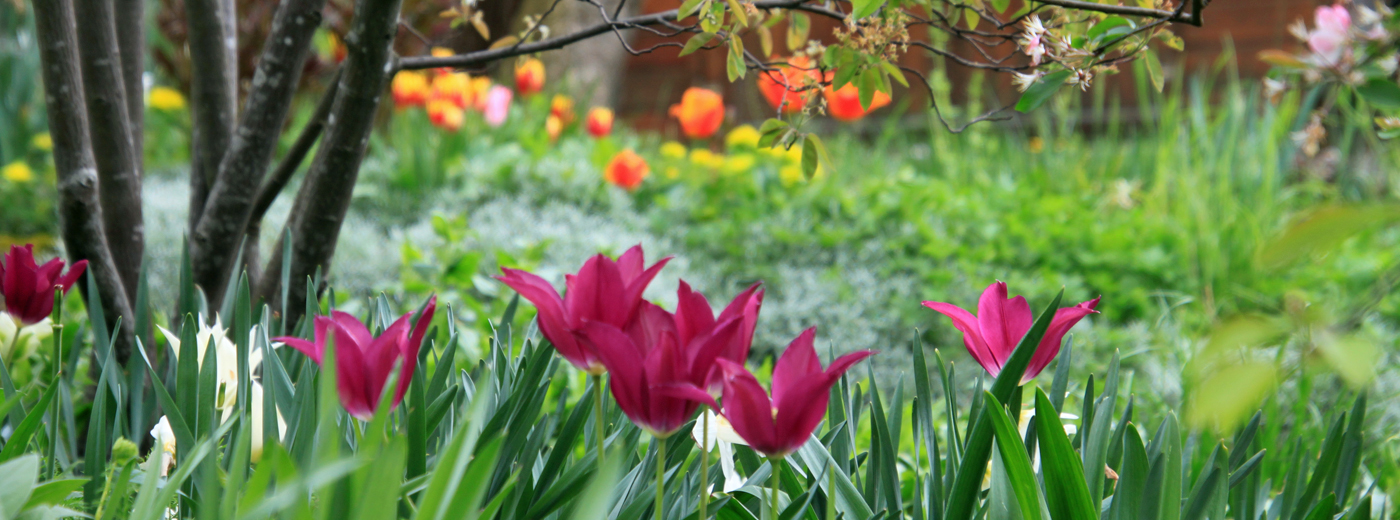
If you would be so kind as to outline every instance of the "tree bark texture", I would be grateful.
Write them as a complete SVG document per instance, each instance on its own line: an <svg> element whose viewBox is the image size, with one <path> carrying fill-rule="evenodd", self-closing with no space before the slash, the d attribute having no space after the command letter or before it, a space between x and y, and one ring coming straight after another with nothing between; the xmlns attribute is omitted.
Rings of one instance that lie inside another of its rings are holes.
<svg viewBox="0 0 1400 520"><path fill-rule="evenodd" d="M131 141L136 152L136 162L138 171L144 172L144 124L145 90L143 78L146 55L146 17L145 0L116 0L116 27L121 56L123 81L125 93Z"/></svg>
<svg viewBox="0 0 1400 520"><path fill-rule="evenodd" d="M144 233L138 151L134 148L124 84L123 67L115 24L115 3L111 0L81 0L82 16L76 17L83 89L88 114L91 151L95 158L100 181L98 185L107 244L124 286L135 288L139 279L144 252ZM127 299L134 305L134 294L127 294Z"/></svg>
<svg viewBox="0 0 1400 520"><path fill-rule="evenodd" d="M391 46L396 35L400 0L357 0L352 28L345 37L348 55L322 141L299 192L287 224L292 236L292 244L285 244L282 238L269 253L270 260L264 272L273 274L260 280L258 294L283 310L286 323L296 324L304 311L306 279L318 270L328 271L339 233L349 206L376 112L392 71ZM284 247L292 247L288 301L280 302L280 274Z"/></svg>
<svg viewBox="0 0 1400 520"><path fill-rule="evenodd" d="M96 281L107 322L115 324L120 317L122 326L116 337L116 351L119 360L126 361L134 346L134 317L115 263L110 253L103 228L103 214L99 194L99 180L88 131L81 75L78 68L79 56L72 0L34 0L37 39L40 44L41 69L56 171L59 202L60 231L70 261L87 260L89 272ZM80 290L87 293L87 284L80 283Z"/></svg>
<svg viewBox="0 0 1400 520"><path fill-rule="evenodd" d="M220 164L231 141L237 115L237 97L235 67L236 52L232 47L236 42L235 35L227 33L231 23L225 20L228 10L223 0L189 0L185 3L188 22L192 77L191 92L191 108L193 119L193 133L190 177L191 185L189 229L195 229L202 214Z"/></svg>
<svg viewBox="0 0 1400 520"><path fill-rule="evenodd" d="M221 301L235 259L240 239L244 236L254 201L274 152L309 52L312 37L319 26L325 0L284 0L279 7L252 81L241 120L228 151L224 156L211 188L203 213L193 231L190 251L194 278L212 301ZM256 263L256 242L247 245L247 263Z"/></svg>

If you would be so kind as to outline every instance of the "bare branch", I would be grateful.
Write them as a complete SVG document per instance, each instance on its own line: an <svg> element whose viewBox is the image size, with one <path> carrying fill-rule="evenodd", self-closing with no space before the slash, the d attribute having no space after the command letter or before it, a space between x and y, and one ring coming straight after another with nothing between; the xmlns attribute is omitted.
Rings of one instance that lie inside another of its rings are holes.
<svg viewBox="0 0 1400 520"><path fill-rule="evenodd" d="M249 235L256 235L256 231L269 208L297 171L306 156L318 140L325 126L326 121L335 100L341 74L338 69L314 112L295 141L271 175L261 188L256 198L248 223Z"/></svg>
<svg viewBox="0 0 1400 520"><path fill-rule="evenodd" d="M677 21L678 10L660 12L604 22L569 34L528 44L443 57L406 57L398 60L396 70L417 70L444 67L469 68L512 57L562 48L572 43L620 29L635 29ZM806 0L761 0L752 3L758 9L792 9L814 13L840 20L846 16L818 5L805 4Z"/></svg>
<svg viewBox="0 0 1400 520"><path fill-rule="evenodd" d="M244 233L256 195L275 149L309 52L311 40L320 23L325 0L286 0L279 5L255 72L242 119L228 151L224 156L208 197L204 211L191 235L190 252L194 280L212 301L220 301L235 260L239 241ZM245 258L250 263L258 262L256 258Z"/></svg>
<svg viewBox="0 0 1400 520"><path fill-rule="evenodd" d="M144 231L138 154L131 139L132 130L129 124L121 58L115 26L114 1L88 2L82 14L76 21L84 95L89 119L89 137L100 181L97 187L102 207L103 223L110 254L125 287L135 287L139 279L144 251ZM134 304L134 294L126 294L127 299Z"/></svg>
<svg viewBox="0 0 1400 520"><path fill-rule="evenodd" d="M1173 22L1180 22L1199 26L1198 20L1200 9L1190 14L1157 9L1117 5L1103 4L1080 0L1033 0L1039 3L1083 11L1101 12L1101 13L1164 19ZM1194 0L1199 8L1201 0Z"/></svg>
<svg viewBox="0 0 1400 520"><path fill-rule="evenodd" d="M193 121L189 229L195 229L204 211L209 192L213 185L222 159L230 144L237 117L237 97L235 64L236 54L229 44L235 41L233 34L226 34L230 27L227 17L228 8L222 0L186 0L192 79L191 106Z"/></svg>
<svg viewBox="0 0 1400 520"><path fill-rule="evenodd" d="M134 346L134 318L120 277L107 245L103 225L102 208L99 202L97 170L89 138L82 90L74 12L71 0L34 0L34 7L37 39L39 43L42 75L50 133L53 140L53 155L58 178L59 215L61 235L70 261L88 260L89 271L96 280L106 318L110 324L121 318L122 327L117 336L116 351L119 360L126 360ZM87 284L79 284L81 290L86 292Z"/></svg>
<svg viewBox="0 0 1400 520"><path fill-rule="evenodd" d="M294 244L285 244L282 240L272 249L265 273L280 273L282 269L282 249L291 247L289 301L280 302L280 280L278 276L264 276L258 286L258 294L281 308L287 323L296 323L304 311L305 283L299 283L320 270L328 270L344 218L347 213L376 112L390 77L391 54L390 47L395 36L401 0L357 0L354 21L345 38L348 55L326 126L324 139L302 185L287 224Z"/></svg>
<svg viewBox="0 0 1400 520"><path fill-rule="evenodd" d="M137 171L144 172L144 114L145 102L143 77L146 48L145 0L116 0L116 27L118 44L120 48L123 81L124 85L131 141L136 154Z"/></svg>

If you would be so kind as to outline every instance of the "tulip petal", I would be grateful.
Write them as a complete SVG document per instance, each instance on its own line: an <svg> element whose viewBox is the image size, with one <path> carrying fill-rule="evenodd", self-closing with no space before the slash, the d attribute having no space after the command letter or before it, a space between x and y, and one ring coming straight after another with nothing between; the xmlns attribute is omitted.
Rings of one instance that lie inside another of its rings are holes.
<svg viewBox="0 0 1400 520"><path fill-rule="evenodd" d="M567 361L584 371L589 371L595 363L590 353L578 345L573 334L570 330L570 323L565 311L564 302L552 285L539 276L525 271L507 268L502 268L504 275L497 278L533 304L537 309L539 328L544 335Z"/></svg>
<svg viewBox="0 0 1400 520"><path fill-rule="evenodd" d="M983 293L979 301L978 312L979 329L999 372L1021 339L1029 329L1033 322L1033 315L1024 297L1008 298L1007 286L1004 282L998 281L990 285Z"/></svg>
<svg viewBox="0 0 1400 520"><path fill-rule="evenodd" d="M1022 379L1023 384L1032 380L1047 367L1050 362L1058 355L1065 335L1072 327L1089 314L1099 312L1094 310L1101 298L1096 298L1089 301L1083 302L1073 307L1058 309L1029 364L1025 374Z"/></svg>
<svg viewBox="0 0 1400 520"><path fill-rule="evenodd" d="M373 340L373 336L366 326L351 314L341 311L332 311L330 318L333 320L333 328L337 333L337 343L338 351L349 346L353 347L364 353Z"/></svg>
<svg viewBox="0 0 1400 520"><path fill-rule="evenodd" d="M757 282L741 293L722 311L717 319L718 323L732 317L742 317L743 321L742 330L729 349L721 355L727 359L741 363L747 359L756 327L757 320L765 292L761 286L762 282Z"/></svg>
<svg viewBox="0 0 1400 520"><path fill-rule="evenodd" d="M625 320L631 318L637 306L642 300L646 288L665 265L670 261L672 257L665 257L660 260L628 282L622 294L622 301L630 307L623 309L625 313L621 318Z"/></svg>
<svg viewBox="0 0 1400 520"><path fill-rule="evenodd" d="M830 365L825 371L826 376L834 380L838 378L853 365L875 354L877 351L869 350L863 350L846 354L837 358Z"/></svg>
<svg viewBox="0 0 1400 520"><path fill-rule="evenodd" d="M820 374L822 370L820 361L815 351L814 342L816 327L810 327L798 335L789 345L774 365L772 376L772 393L774 402L781 402L788 390L814 374Z"/></svg>
<svg viewBox="0 0 1400 520"><path fill-rule="evenodd" d="M591 347L597 358L608 370L611 376L609 385L612 393L620 408L631 417L635 414L639 415L646 408L645 391L644 360L630 338L620 330L610 324L593 321L585 323L579 332L586 346Z"/></svg>
<svg viewBox="0 0 1400 520"><path fill-rule="evenodd" d="M720 410L721 408L718 402L710 394L699 387L688 383L670 383L652 387L653 391L658 394L673 398L690 400L707 406L714 410ZM712 437L711 442L715 441Z"/></svg>
<svg viewBox="0 0 1400 520"><path fill-rule="evenodd" d="M981 335L980 328L977 318L967 311L954 305L942 302L924 301L923 305L952 319L954 327L963 334L963 340L968 351L977 362L994 377L1000 370L1000 365L996 363Z"/></svg>
<svg viewBox="0 0 1400 520"><path fill-rule="evenodd" d="M646 357L649 351L653 346L658 344L664 334L677 335L676 321L673 315L656 305L643 301L636 318L627 332L632 339L640 357Z"/></svg>
<svg viewBox="0 0 1400 520"><path fill-rule="evenodd" d="M680 343L684 345L688 344L696 337L712 329L716 322L711 306L703 294L693 290L689 284L682 279L679 283L678 296L678 302L675 314L675 321Z"/></svg>
<svg viewBox="0 0 1400 520"><path fill-rule="evenodd" d="M723 415L728 419L735 430L750 446L762 453L777 446L774 436L775 428L771 400L753 375L740 365L721 359L716 362L721 365L729 376L725 381L724 390Z"/></svg>
<svg viewBox="0 0 1400 520"><path fill-rule="evenodd" d="M778 445L779 453L767 453L771 455L785 455L801 447L820 423L826 411L829 400L830 388L837 379L817 376L808 378L797 383L786 392L781 400L774 400L777 411L774 422L775 428L774 436Z"/></svg>
<svg viewBox="0 0 1400 520"><path fill-rule="evenodd" d="M73 264L65 274L55 281L55 285L62 287L65 293L69 291L78 278L84 273L88 264L88 260L79 260Z"/></svg>
<svg viewBox="0 0 1400 520"><path fill-rule="evenodd" d="M698 385L718 382L719 372L715 365L715 360L719 358L733 343L742 329L742 319L730 319L706 335L695 340L696 344L687 347L689 358L688 362L690 370L688 376L690 381Z"/></svg>
<svg viewBox="0 0 1400 520"><path fill-rule="evenodd" d="M639 244L631 247L616 259L616 263L624 283L629 284L644 272L644 253L641 245Z"/></svg>
<svg viewBox="0 0 1400 520"><path fill-rule="evenodd" d="M341 323L336 323L334 329L337 381L337 388L341 398L342 404L351 415L361 419L367 419L373 415L374 411L373 403L378 397L368 397L373 391L372 385L367 375L366 361L361 350L355 347L352 338L354 333L350 331Z"/></svg>

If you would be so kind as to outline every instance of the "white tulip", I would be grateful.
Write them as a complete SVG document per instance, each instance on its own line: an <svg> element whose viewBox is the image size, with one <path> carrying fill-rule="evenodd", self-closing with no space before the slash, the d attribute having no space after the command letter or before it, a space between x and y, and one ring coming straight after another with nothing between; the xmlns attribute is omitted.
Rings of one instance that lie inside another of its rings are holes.
<svg viewBox="0 0 1400 520"><path fill-rule="evenodd" d="M734 459L734 444L747 445L745 441L739 436L727 419L706 408L703 416L692 431L692 436L703 449L710 451L718 447L720 454L719 458L724 476L724 482L722 487L723 493L731 493L743 486L744 479L736 470ZM703 427L708 424L708 431Z"/></svg>

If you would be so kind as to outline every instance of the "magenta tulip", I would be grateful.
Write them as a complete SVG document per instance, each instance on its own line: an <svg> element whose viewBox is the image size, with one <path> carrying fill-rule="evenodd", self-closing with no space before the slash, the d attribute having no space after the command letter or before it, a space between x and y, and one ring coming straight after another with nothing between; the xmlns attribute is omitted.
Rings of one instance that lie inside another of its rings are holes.
<svg viewBox="0 0 1400 520"><path fill-rule="evenodd" d="M715 361L724 370L722 407L697 387L674 387L666 389L669 394L688 397L720 409L735 431L756 451L770 457L781 458L795 451L805 444L821 421L826 411L831 388L846 370L876 352L867 350L850 353L836 359L824 371L814 348L815 326L804 331L790 344L774 366L771 399L753 374L742 365L725 359Z"/></svg>
<svg viewBox="0 0 1400 520"><path fill-rule="evenodd" d="M646 287L670 258L664 258L648 268L644 268L644 254L639 244L628 250L615 261L601 254L588 259L577 274L566 275L566 293L563 297L543 278L522 270L503 268L503 276L496 277L537 307L540 330L562 356L579 369L597 376L607 370L592 351L580 345L574 334L586 322L594 321L607 324L621 330L631 329L641 304Z"/></svg>
<svg viewBox="0 0 1400 520"><path fill-rule="evenodd" d="M315 342L293 337L273 338L303 353L320 366L328 339L334 337L336 358L337 386L343 406L352 416L365 420L370 419L378 406L380 397L395 364L401 360L402 364L391 410L400 404L415 372L419 349L434 314L436 297L434 295L410 332L410 314L405 314L394 322L377 337L373 337L366 326L350 314L334 310L331 316L317 316L314 321L315 329Z"/></svg>
<svg viewBox="0 0 1400 520"><path fill-rule="evenodd" d="M923 305L951 318L956 329L962 332L965 345L971 355L991 376L996 377L1020 341L1034 323L1034 317L1025 297L1008 298L1007 284L997 281L988 287L980 297L977 317L963 309L948 303L925 301ZM1094 312L1100 297L1071 307L1058 309L1032 357L1021 381L1022 385L1034 379L1058 354L1064 335L1085 316Z"/></svg>
<svg viewBox="0 0 1400 520"><path fill-rule="evenodd" d="M41 266L36 264L31 243L24 246L11 246L9 253L4 256L4 262L0 264L0 293L4 296L5 310L23 326L39 323L51 315L54 305L54 288L59 287L66 294L87 266L87 260L81 260L73 264L66 274L61 274L66 263L57 257Z"/></svg>
<svg viewBox="0 0 1400 520"><path fill-rule="evenodd" d="M687 352L696 353L702 350L697 343L704 341L729 320L740 319L739 330L720 351L718 357L742 364L747 360L764 294L761 283L755 283L735 297L716 317L709 303L703 294L694 290L682 279L678 292L678 303L675 315L675 321L680 344L686 346ZM706 376L702 386L715 393L720 392L722 371L715 367Z"/></svg>

